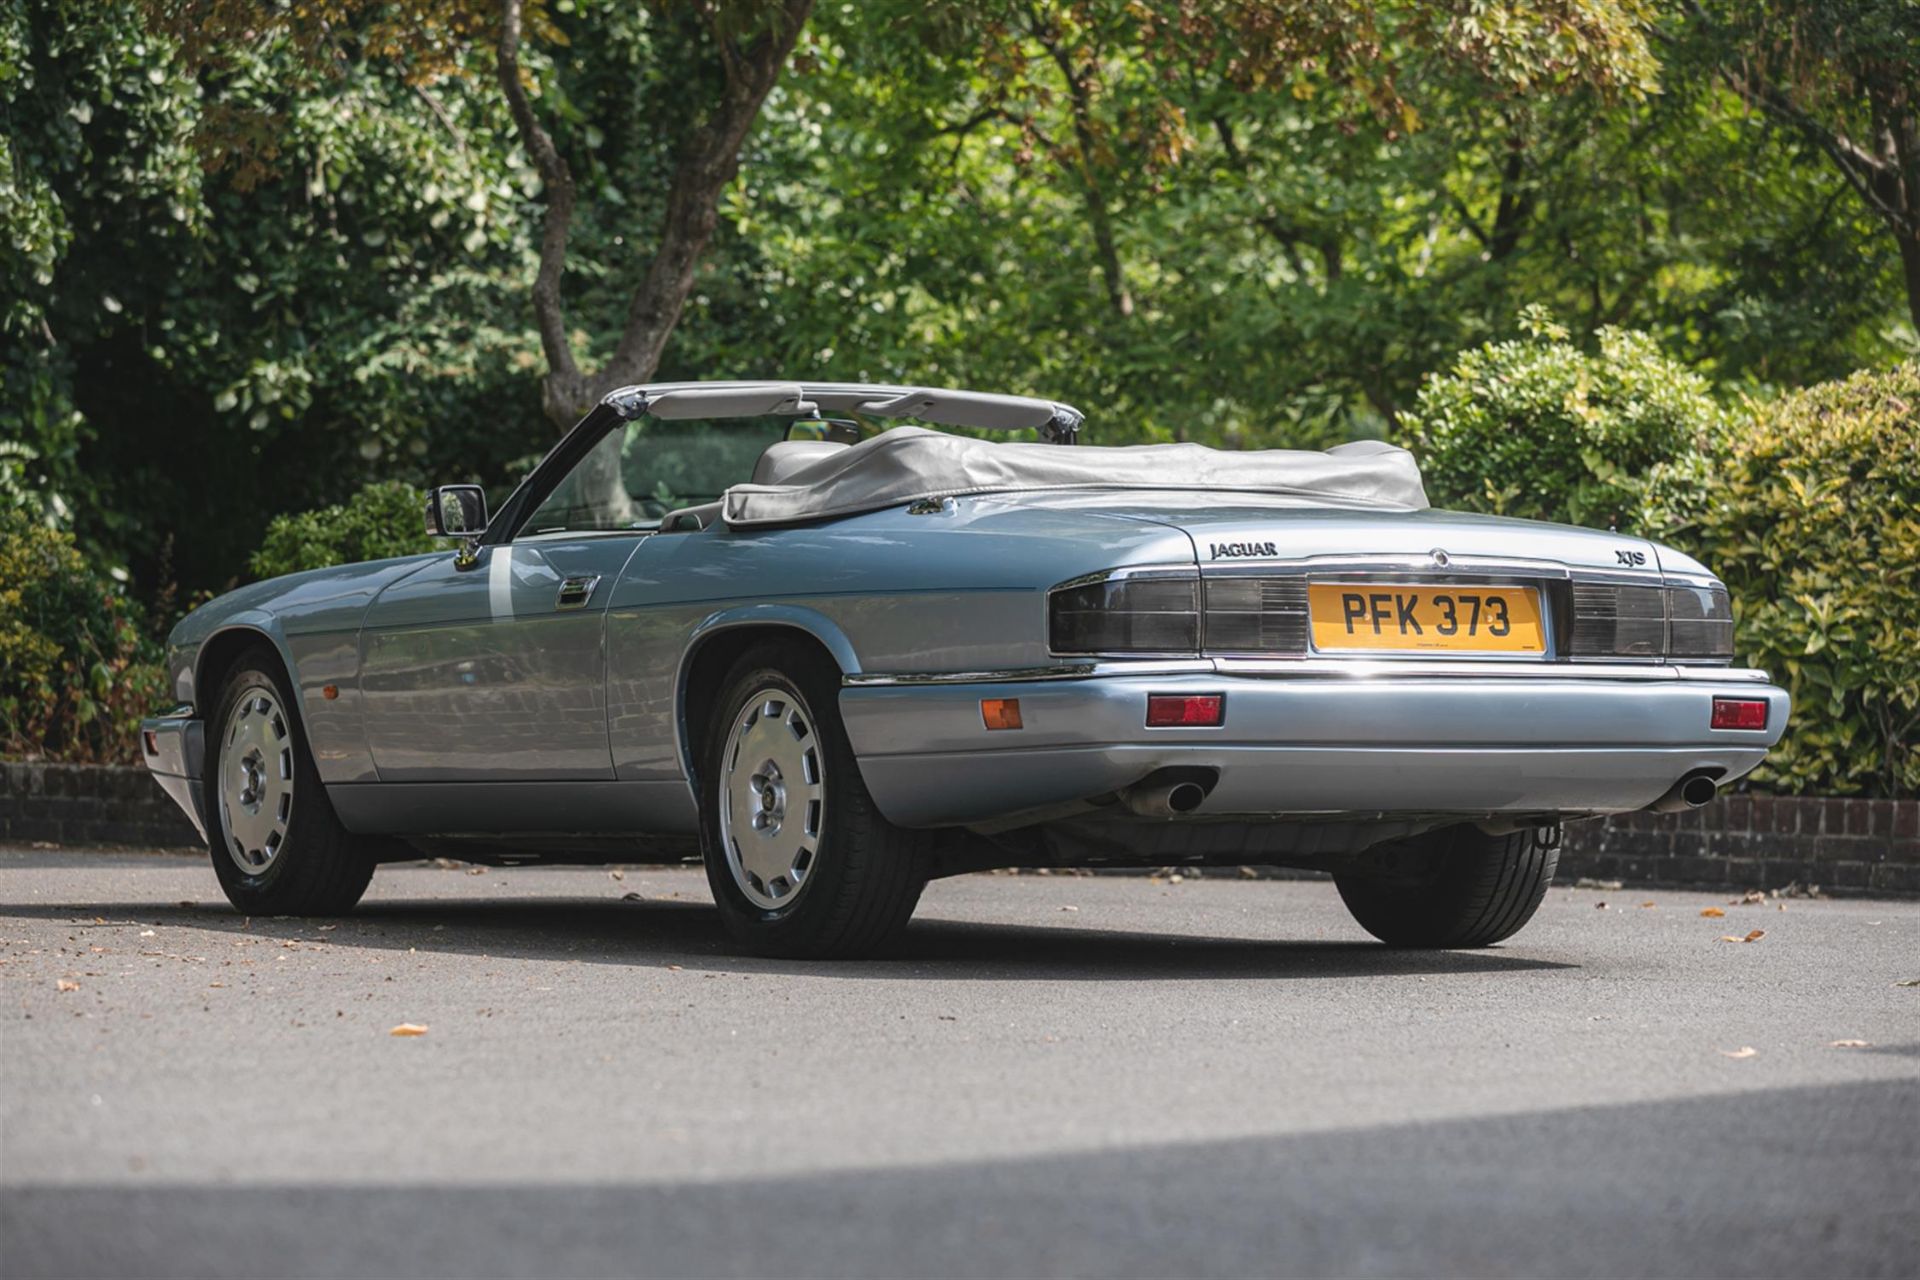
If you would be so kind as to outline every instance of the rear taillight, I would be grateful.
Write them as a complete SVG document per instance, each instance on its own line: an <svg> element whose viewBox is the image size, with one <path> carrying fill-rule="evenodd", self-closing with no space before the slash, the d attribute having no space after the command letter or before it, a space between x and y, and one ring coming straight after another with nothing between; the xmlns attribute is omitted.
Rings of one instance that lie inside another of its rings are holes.
<svg viewBox="0 0 1920 1280"><path fill-rule="evenodd" d="M1711 729L1750 730L1764 730L1767 726L1769 703L1762 699L1716 698L1712 702Z"/></svg>
<svg viewBox="0 0 1920 1280"><path fill-rule="evenodd" d="M1648 586L1574 582L1572 586L1572 628L1565 647L1571 657L1670 657L1684 660L1729 659L1733 656L1733 622L1728 593L1722 585Z"/></svg>
<svg viewBox="0 0 1920 1280"><path fill-rule="evenodd" d="M1706 587L1668 586L1665 592L1669 625L1669 655L1678 658L1731 658L1733 654L1733 620L1728 592L1724 587L1715 585Z"/></svg>
<svg viewBox="0 0 1920 1280"><path fill-rule="evenodd" d="M1136 654L1197 655L1199 648L1198 576L1133 575L1122 572L1092 581L1068 584L1053 590L1049 598L1049 639L1053 653L1067 655Z"/></svg>

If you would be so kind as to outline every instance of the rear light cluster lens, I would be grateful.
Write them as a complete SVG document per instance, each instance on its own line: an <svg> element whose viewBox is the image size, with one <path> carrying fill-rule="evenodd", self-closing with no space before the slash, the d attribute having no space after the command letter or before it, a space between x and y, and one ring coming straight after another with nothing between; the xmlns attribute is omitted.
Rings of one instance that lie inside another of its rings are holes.
<svg viewBox="0 0 1920 1280"><path fill-rule="evenodd" d="M1050 648L1057 654L1087 655L1110 654L1174 654L1190 656L1199 653L1198 577L1117 577L1054 589L1049 600Z"/></svg>
<svg viewBox="0 0 1920 1280"><path fill-rule="evenodd" d="M1211 577L1205 583L1205 632L1207 652L1218 654L1277 655L1300 656L1308 649L1308 594L1305 576L1295 575L1283 577Z"/></svg>
<svg viewBox="0 0 1920 1280"><path fill-rule="evenodd" d="M1668 587L1665 592L1669 622L1669 655L1678 658L1731 658L1733 654L1733 622L1729 594L1725 588L1717 585L1710 587Z"/></svg>
<svg viewBox="0 0 1920 1280"><path fill-rule="evenodd" d="M1627 586L1574 583L1572 588L1573 624L1567 650L1572 657L1625 657L1701 659L1730 659L1733 654L1733 623L1728 593L1723 586Z"/></svg>
<svg viewBox="0 0 1920 1280"><path fill-rule="evenodd" d="M1146 726L1151 727L1219 727L1224 721L1224 694L1149 694L1147 702Z"/></svg>

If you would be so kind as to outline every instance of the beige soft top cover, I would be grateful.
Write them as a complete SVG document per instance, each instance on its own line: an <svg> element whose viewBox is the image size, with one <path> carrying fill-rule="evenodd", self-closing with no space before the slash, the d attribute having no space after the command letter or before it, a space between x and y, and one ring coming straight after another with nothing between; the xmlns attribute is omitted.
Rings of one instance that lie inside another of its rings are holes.
<svg viewBox="0 0 1920 1280"><path fill-rule="evenodd" d="M1211 490L1275 494L1395 509L1422 509L1429 506L1416 463L1406 450L1378 441L1353 442L1324 451L1272 450L1224 451L1193 444L1102 447L985 440L902 426L798 464L776 484L736 484L724 494L723 518L729 526L766 526L854 514L927 498L1043 490Z"/></svg>

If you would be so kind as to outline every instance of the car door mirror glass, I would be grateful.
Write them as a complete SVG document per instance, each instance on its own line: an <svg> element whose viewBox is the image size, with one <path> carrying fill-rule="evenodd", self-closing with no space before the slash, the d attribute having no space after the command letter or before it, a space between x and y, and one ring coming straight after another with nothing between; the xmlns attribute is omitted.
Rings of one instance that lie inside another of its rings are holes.
<svg viewBox="0 0 1920 1280"><path fill-rule="evenodd" d="M488 523L487 505L483 489L476 485L452 485L438 487L430 491L426 511L426 531L431 537L471 537L484 532Z"/></svg>

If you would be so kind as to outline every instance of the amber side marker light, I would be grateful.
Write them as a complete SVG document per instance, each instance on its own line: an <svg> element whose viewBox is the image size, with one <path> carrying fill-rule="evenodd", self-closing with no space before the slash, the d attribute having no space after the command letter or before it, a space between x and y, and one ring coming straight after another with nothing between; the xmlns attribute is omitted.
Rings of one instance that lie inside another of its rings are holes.
<svg viewBox="0 0 1920 1280"><path fill-rule="evenodd" d="M339 695L339 690L337 686L333 685L326 685L321 688L321 693L324 700L336 700Z"/></svg>
<svg viewBox="0 0 1920 1280"><path fill-rule="evenodd" d="M143 733L143 743L144 751L147 756L156 756L158 752L158 741L156 731L146 729Z"/></svg>
<svg viewBox="0 0 1920 1280"><path fill-rule="evenodd" d="M983 699L980 704L983 721L987 730L1018 730L1023 727L1019 699Z"/></svg>
<svg viewBox="0 0 1920 1280"><path fill-rule="evenodd" d="M1764 700L1757 700L1726 698L1714 698L1712 706L1711 729L1754 730L1763 730L1767 727L1768 703Z"/></svg>
<svg viewBox="0 0 1920 1280"><path fill-rule="evenodd" d="M1224 722L1224 694L1149 694L1147 702L1146 725L1150 727L1218 727Z"/></svg>

